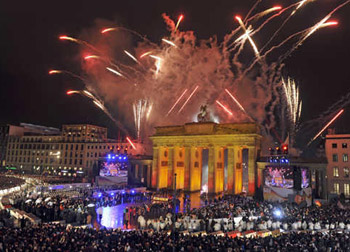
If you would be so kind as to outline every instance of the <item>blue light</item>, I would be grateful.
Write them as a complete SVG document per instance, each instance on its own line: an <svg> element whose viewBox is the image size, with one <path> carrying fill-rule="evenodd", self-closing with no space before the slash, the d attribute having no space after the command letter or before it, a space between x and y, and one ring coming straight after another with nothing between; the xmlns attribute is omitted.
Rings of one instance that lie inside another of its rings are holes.
<svg viewBox="0 0 350 252"><path fill-rule="evenodd" d="M122 194L125 194L125 191L123 189Z"/></svg>
<svg viewBox="0 0 350 252"><path fill-rule="evenodd" d="M282 214L281 210L277 209L272 213L277 217L279 218L283 215Z"/></svg>
<svg viewBox="0 0 350 252"><path fill-rule="evenodd" d="M114 193L111 193L111 196L114 196Z"/></svg>
<svg viewBox="0 0 350 252"><path fill-rule="evenodd" d="M123 157L119 156L119 160L123 159L121 158Z"/></svg>
<svg viewBox="0 0 350 252"><path fill-rule="evenodd" d="M284 159L281 159L281 163L284 163Z"/></svg>
<svg viewBox="0 0 350 252"><path fill-rule="evenodd" d="M112 156L112 159L115 159L115 156Z"/></svg>
<svg viewBox="0 0 350 252"><path fill-rule="evenodd" d="M126 160L126 157L122 158L125 160Z"/></svg>
<svg viewBox="0 0 350 252"><path fill-rule="evenodd" d="M108 159L112 158L111 157L110 153L109 155L108 153Z"/></svg>
<svg viewBox="0 0 350 252"><path fill-rule="evenodd" d="M135 191L133 190L131 190L131 194L135 194Z"/></svg>
<svg viewBox="0 0 350 252"><path fill-rule="evenodd" d="M101 197L102 195L102 193L100 193L99 192L98 197Z"/></svg>
<svg viewBox="0 0 350 252"><path fill-rule="evenodd" d="M289 161L287 158L286 160L287 164Z"/></svg>

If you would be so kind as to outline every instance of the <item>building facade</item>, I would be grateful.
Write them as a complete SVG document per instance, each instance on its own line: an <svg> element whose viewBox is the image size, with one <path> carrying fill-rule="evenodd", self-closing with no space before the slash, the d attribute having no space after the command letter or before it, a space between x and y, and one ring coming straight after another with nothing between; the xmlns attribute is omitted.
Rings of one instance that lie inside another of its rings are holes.
<svg viewBox="0 0 350 252"><path fill-rule="evenodd" d="M329 193L338 194L344 193L346 197L350 197L350 175L349 171L350 167L349 159L350 149L350 134L326 134L325 151L328 162L327 171L328 189Z"/></svg>
<svg viewBox="0 0 350 252"><path fill-rule="evenodd" d="M5 165L7 168L14 169L24 173L29 173L62 176L80 176L84 177L91 174L93 166L98 162L99 157L111 152L132 155L139 154L143 154L142 144L134 143L135 149L129 142L112 139L107 138L107 128L86 124L80 124L78 125L63 125L61 133L56 135L22 134L24 135L9 135L7 143Z"/></svg>
<svg viewBox="0 0 350 252"><path fill-rule="evenodd" d="M207 187L209 193L217 193L225 191L236 194L245 191L250 195L254 195L259 175L256 168L256 161L261 149L261 139L260 130L257 125L253 123L231 124L218 124L211 122L204 123L189 123L182 126L174 126L156 127L156 133L150 138L153 142L153 161L152 170L151 187L156 189L167 188L173 188L176 180L176 188L191 192L201 190L203 186Z"/></svg>
<svg viewBox="0 0 350 252"><path fill-rule="evenodd" d="M0 125L0 168L4 167L6 163L6 159L7 149L9 138L14 137L14 136L21 137L25 135L31 135L29 134L36 135L57 135L60 133L59 129L50 127L47 127L30 124L25 123L21 123L19 126L15 125L8 124Z"/></svg>

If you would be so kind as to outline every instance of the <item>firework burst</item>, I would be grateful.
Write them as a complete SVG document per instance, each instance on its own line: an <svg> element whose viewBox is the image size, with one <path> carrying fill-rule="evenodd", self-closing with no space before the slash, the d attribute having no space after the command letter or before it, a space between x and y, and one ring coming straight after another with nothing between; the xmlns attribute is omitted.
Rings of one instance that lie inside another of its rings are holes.
<svg viewBox="0 0 350 252"><path fill-rule="evenodd" d="M105 106L118 107L119 112L123 111L124 125L134 121L135 136L139 139L146 135L143 131L150 131L154 126L185 123L191 120L197 114L201 104L208 104L213 118L220 118L220 122L240 122L253 120L262 127L262 133L272 137L270 133L279 127L280 102L286 100L288 117L294 127L291 131L298 125L301 109L299 90L290 78L282 82L283 60L315 32L322 28L334 25L329 19L335 11L350 2L346 1L331 12L319 22L309 28L291 35L281 42L263 50L272 39L263 43L264 47L260 49L253 39L259 38L258 43L265 42L258 35L275 17L281 17L287 12L287 20L295 15L287 10L297 11L306 4L308 0L301 1L287 7L275 6L254 14L260 0L258 0L245 18L236 16L239 25L220 42L215 37L204 40L198 40L192 31L179 31L179 25L184 19L182 14L175 23L169 16L162 14L170 32L158 45L136 32L122 27L105 28L99 33L101 37L97 45L92 45L82 40L66 36L60 39L82 44L86 61L82 68L84 78L93 80L91 95L82 93L87 97L93 100L94 104L106 113L110 118L114 118ZM131 40L135 46L131 49L130 43L120 43L120 32L129 36L127 40ZM285 51L278 56L273 58L270 54L278 48ZM118 52L132 59L124 60L111 52ZM230 110L225 104L236 103L235 110ZM177 113L170 113L183 101ZM90 59L99 59L91 64L85 63ZM113 38L118 42L114 48L111 44ZM250 43L249 50L245 50L246 42ZM86 48L92 53L86 56ZM284 93L279 92L282 84ZM294 42L287 48L288 42ZM277 35L276 31L270 35ZM91 97L103 97L97 99Z"/></svg>

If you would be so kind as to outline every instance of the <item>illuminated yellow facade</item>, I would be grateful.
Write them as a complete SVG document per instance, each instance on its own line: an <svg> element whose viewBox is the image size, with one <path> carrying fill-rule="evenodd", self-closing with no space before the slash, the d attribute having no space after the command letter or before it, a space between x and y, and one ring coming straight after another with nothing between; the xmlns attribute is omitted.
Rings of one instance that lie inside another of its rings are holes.
<svg viewBox="0 0 350 252"><path fill-rule="evenodd" d="M242 156L242 149L248 149L248 161L247 180L248 188L244 188L250 195L254 194L257 183L257 177L256 160L260 152L261 138L259 127L253 123L231 124L218 124L211 122L203 123L191 123L180 126L170 126L156 127L156 133L151 137L153 144L152 188L158 189L165 188L173 189L174 185L174 175L176 172L176 188L192 192L201 190L202 182L203 152L207 150L208 182L208 193L216 193L226 191L230 193L242 193L243 185ZM227 181L225 184L225 166L227 175Z"/></svg>

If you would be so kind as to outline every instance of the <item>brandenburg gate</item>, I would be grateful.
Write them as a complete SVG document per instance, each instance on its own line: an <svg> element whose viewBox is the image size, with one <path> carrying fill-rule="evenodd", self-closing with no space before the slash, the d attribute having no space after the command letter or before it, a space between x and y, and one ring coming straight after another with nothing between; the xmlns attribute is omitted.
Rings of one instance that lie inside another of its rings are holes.
<svg viewBox="0 0 350 252"><path fill-rule="evenodd" d="M254 195L258 179L257 169L256 164L257 156L260 155L261 138L259 127L254 123L242 123L218 124L211 122L203 122L199 123L190 123L180 126L168 126L156 127L156 133L150 138L153 142L153 163L151 175L151 187L157 189L166 188L173 189L174 175L176 172L176 188L191 192L200 191L202 187L202 174L204 166L208 168L208 182L207 184L209 193L217 193L225 191L236 194L241 193L243 189L250 195ZM243 162L243 149L246 156L247 162Z"/></svg>

